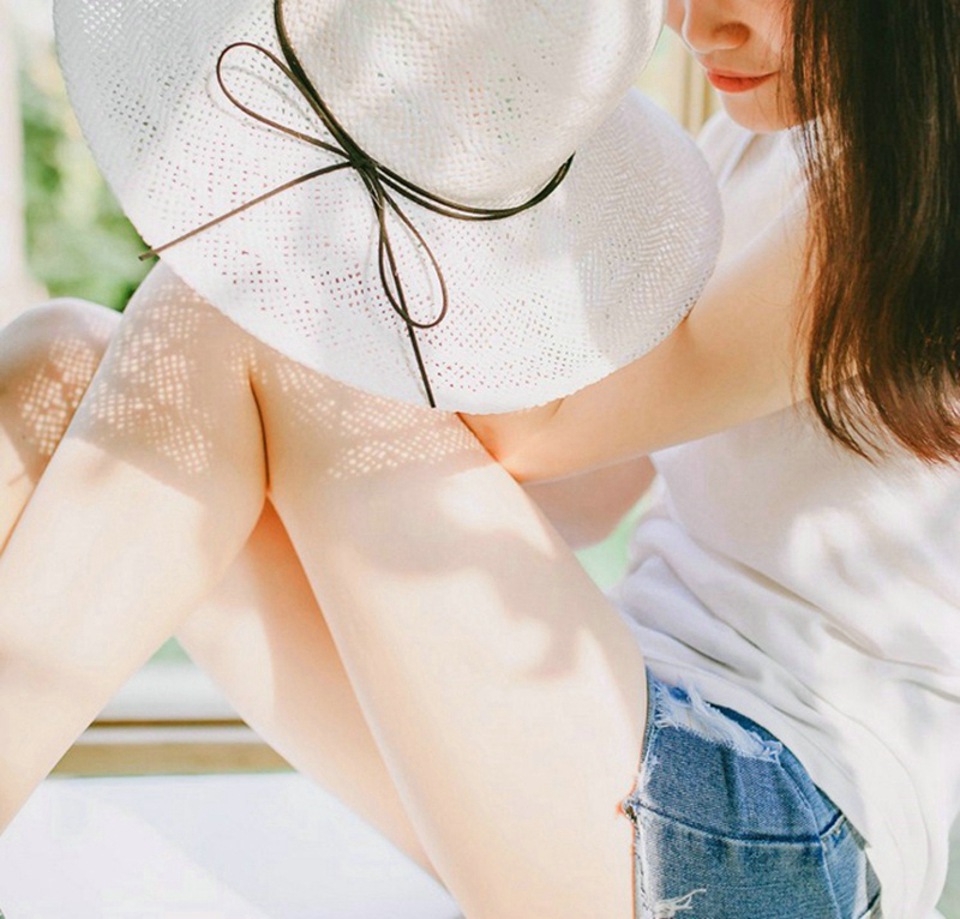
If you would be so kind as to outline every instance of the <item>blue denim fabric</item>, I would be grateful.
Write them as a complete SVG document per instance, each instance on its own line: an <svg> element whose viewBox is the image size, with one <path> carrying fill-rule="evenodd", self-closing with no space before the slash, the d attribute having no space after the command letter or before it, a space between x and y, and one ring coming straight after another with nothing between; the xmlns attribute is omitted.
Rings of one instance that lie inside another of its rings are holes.
<svg viewBox="0 0 960 919"><path fill-rule="evenodd" d="M879 884L864 854L862 838L830 799L815 785L794 755L770 733L740 713L704 702L694 690L667 685L648 673L648 717L637 785L620 806L635 825L635 919L669 919L681 913L685 919L871 919L879 917Z"/></svg>

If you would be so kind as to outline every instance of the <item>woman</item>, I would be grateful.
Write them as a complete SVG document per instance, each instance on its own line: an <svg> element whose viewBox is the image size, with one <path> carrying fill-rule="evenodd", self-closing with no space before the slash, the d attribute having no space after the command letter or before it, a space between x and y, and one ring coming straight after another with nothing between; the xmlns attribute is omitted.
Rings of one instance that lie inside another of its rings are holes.
<svg viewBox="0 0 960 919"><path fill-rule="evenodd" d="M134 304L5 550L0 567L0 719L6 736L30 736L30 746L4 756L0 793L4 823L124 677L178 626L188 649L224 683L243 715L297 765L333 789L448 885L468 916L878 916L878 877L885 917L927 916L943 880L947 828L958 803L957 607L957 318L948 266L957 233L955 172L957 10L947 3L794 0L792 12L766 0L670 0L670 21L706 69L728 111L703 138L724 190L727 222L720 265L694 312L661 347L597 384L535 412L463 418L498 464L447 414L394 406L303 370L230 324L160 268ZM55 342L74 343L60 362L66 385L90 370L112 323L87 307L57 305L32 312L3 333L6 393L56 367ZM572 538L606 526L652 479L652 451L668 492L635 533L633 570L611 603L588 582L563 540L513 479L521 480ZM250 624L267 632L276 696L249 684ZM185 397L176 376L152 376L159 330L198 385ZM806 127L808 185L783 165L792 126ZM1 507L10 528L31 487L11 479ZM74 602L57 620L41 592ZM76 559L93 525L97 553ZM183 622L226 571L217 593Z"/></svg>

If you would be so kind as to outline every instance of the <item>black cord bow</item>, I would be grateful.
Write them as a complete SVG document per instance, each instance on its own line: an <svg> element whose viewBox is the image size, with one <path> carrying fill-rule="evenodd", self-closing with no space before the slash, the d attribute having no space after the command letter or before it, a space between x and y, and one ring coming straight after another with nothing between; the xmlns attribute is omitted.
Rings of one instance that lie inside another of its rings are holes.
<svg viewBox="0 0 960 919"><path fill-rule="evenodd" d="M353 168L364 182L374 206L379 227L379 270L382 286L393 309L405 323L430 406L436 406L415 330L433 328L443 320L448 311L449 299L443 272L430 246L398 204L391 191L428 210L461 220L480 221L500 220L531 208L549 196L565 178L573 159L572 155L538 193L520 205L503 209L471 207L447 200L415 185L371 158L352 138L333 115L304 70L293 48L283 17L282 0L274 0L274 16L278 37L286 62L262 46L248 42L236 42L226 47L219 56L216 67L217 80L222 91L230 102L251 118L297 139L318 147L341 158L343 162L311 171L263 194L168 243L149 250L140 256L141 261L154 256L294 187L343 169ZM279 69L304 97L337 145L298 131L263 116L242 103L226 86L223 76L223 65L227 55L239 48L250 48L264 55ZM441 308L436 318L428 322L417 322L410 314L387 224L388 208L397 216L429 258L440 287L442 298Z"/></svg>

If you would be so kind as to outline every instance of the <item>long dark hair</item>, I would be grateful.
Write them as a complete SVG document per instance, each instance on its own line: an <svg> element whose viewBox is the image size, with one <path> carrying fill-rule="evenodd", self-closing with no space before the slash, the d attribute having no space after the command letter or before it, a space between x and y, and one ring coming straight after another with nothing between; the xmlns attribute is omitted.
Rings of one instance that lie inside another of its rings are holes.
<svg viewBox="0 0 960 919"><path fill-rule="evenodd" d="M811 228L808 261L811 288L807 321L807 386L813 404L827 431L845 446L870 459L885 452L882 435L890 434L910 451L930 464L960 459L960 0L792 0L794 36L794 83L809 190Z"/></svg>

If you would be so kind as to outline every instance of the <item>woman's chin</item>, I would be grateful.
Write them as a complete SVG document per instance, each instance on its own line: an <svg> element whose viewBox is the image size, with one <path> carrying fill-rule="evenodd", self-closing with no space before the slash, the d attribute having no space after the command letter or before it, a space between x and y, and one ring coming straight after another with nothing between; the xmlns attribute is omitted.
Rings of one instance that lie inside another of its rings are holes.
<svg viewBox="0 0 960 919"><path fill-rule="evenodd" d="M762 97L757 92L737 93L718 93L725 111L734 122L755 133L764 134L784 130L798 123L789 106L785 107L779 104L777 98L772 94L764 93Z"/></svg>

